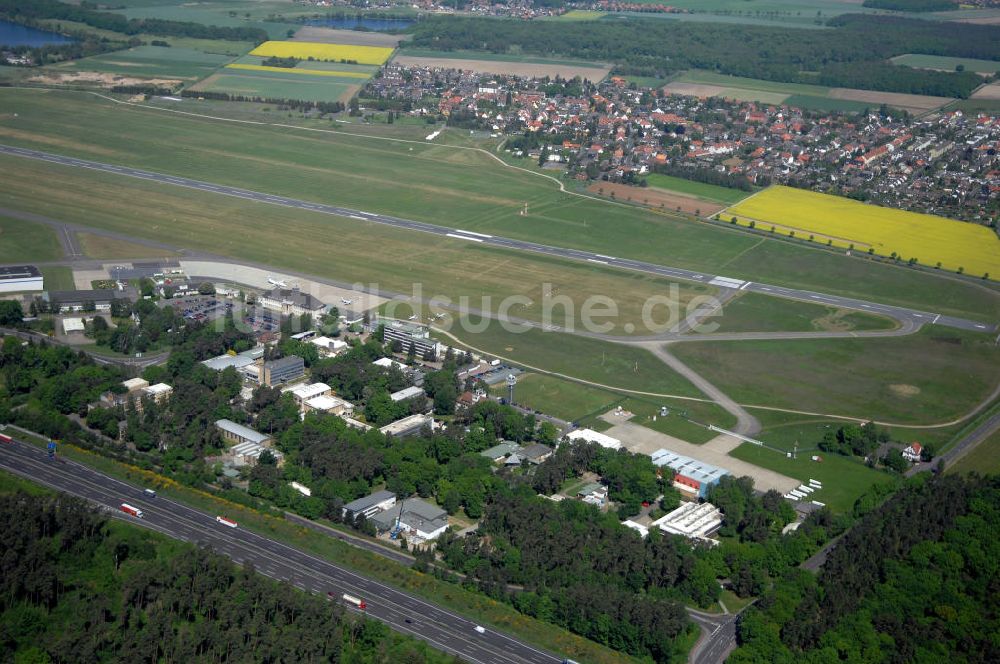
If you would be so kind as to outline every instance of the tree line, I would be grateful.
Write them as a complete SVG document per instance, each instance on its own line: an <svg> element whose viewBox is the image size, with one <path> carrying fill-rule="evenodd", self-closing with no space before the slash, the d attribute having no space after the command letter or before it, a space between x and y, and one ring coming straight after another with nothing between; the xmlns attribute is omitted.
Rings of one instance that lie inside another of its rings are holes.
<svg viewBox="0 0 1000 664"><path fill-rule="evenodd" d="M418 664L443 664L457 661L415 640L393 633L380 622L349 618L338 605L259 575L250 564L240 568L209 550L169 541L145 529L113 523L80 500L63 495L31 495L19 492L0 495L0 538L4 542L0 594L0 660L23 662L74 661L203 661L232 662L315 661L334 662L402 661Z"/></svg>
<svg viewBox="0 0 1000 664"><path fill-rule="evenodd" d="M543 56L574 57L589 61L614 62L621 73L663 76L685 69L694 68L766 80L961 97L967 97L982 80L970 72L927 72L886 64L887 58L907 53L917 53L1000 60L1000 27L919 20L892 16L842 15L828 22L830 30L822 30L715 23L629 20L563 23L448 17L431 17L413 26L413 39L404 43L403 48L463 49L507 53L514 49Z"/></svg>
<svg viewBox="0 0 1000 664"><path fill-rule="evenodd" d="M227 93L214 91L196 91L186 88L180 92L181 97L209 99L227 101L248 102L273 105L283 108L298 110L303 112L315 109L324 114L338 113L345 110L345 105L339 101L317 101L264 97L248 95L235 95Z"/></svg>

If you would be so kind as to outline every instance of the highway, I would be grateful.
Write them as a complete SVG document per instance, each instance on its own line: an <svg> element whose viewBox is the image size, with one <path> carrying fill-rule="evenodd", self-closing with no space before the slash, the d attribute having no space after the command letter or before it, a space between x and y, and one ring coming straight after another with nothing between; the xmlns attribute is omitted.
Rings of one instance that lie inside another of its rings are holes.
<svg viewBox="0 0 1000 664"><path fill-rule="evenodd" d="M708 284L725 289L749 291L783 298L875 313L918 325L933 324L974 331L990 331L997 327L975 321L934 313L810 291L765 284L574 249L564 248L490 235L332 205L327 205L182 177L0 144L0 153L135 178L249 200L344 217L358 221L376 223L499 248L523 251L625 269L669 278Z"/></svg>
<svg viewBox="0 0 1000 664"><path fill-rule="evenodd" d="M434 647L474 664L559 664L562 659L490 628L481 634L475 631L475 623L457 614L297 549L239 527L231 528L216 522L214 514L208 514L162 497L149 498L136 487L64 458L48 459L45 451L28 443L0 444L0 468L64 492L84 498L104 508L110 515L191 543L203 544L241 564L252 564L257 571L270 577L287 581L305 591L325 595L331 591L338 600L345 592L364 599L367 604L366 615L384 622L397 631L424 640ZM144 518L137 519L120 512L122 501L138 507L144 512Z"/></svg>

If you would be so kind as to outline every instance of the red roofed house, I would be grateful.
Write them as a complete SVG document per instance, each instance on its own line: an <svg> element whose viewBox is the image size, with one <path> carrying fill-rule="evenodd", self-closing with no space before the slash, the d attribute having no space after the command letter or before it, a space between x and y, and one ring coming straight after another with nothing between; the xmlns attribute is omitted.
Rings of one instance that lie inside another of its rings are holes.
<svg viewBox="0 0 1000 664"><path fill-rule="evenodd" d="M922 452L922 445L918 442L914 442L902 451L902 456L906 459L912 462L916 462L920 461Z"/></svg>

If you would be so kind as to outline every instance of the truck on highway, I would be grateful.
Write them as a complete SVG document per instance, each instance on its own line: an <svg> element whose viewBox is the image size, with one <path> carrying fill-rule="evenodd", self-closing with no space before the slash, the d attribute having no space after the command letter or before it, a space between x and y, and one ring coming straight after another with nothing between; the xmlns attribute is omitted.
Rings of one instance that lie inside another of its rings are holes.
<svg viewBox="0 0 1000 664"><path fill-rule="evenodd" d="M142 510L126 503L122 503L120 506L121 511L126 513L137 518L143 518L144 514Z"/></svg>
<svg viewBox="0 0 1000 664"><path fill-rule="evenodd" d="M342 599L347 603L357 608L362 611L366 611L366 603L361 599L348 594L343 594Z"/></svg>
<svg viewBox="0 0 1000 664"><path fill-rule="evenodd" d="M1 433L0 434L0 443L7 443L9 444L13 443L13 439L11 436Z"/></svg>
<svg viewBox="0 0 1000 664"><path fill-rule="evenodd" d="M236 528L238 524L234 521L229 519L222 516L217 516L216 521L221 524L231 528Z"/></svg>

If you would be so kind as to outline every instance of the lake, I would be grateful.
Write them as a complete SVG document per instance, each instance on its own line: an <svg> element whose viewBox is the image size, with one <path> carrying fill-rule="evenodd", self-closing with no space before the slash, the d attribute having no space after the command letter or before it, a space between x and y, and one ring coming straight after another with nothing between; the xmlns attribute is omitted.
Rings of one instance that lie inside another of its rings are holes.
<svg viewBox="0 0 1000 664"><path fill-rule="evenodd" d="M0 20L0 46L26 46L37 47L54 44L69 43L76 40L54 32L27 27L7 21Z"/></svg>
<svg viewBox="0 0 1000 664"><path fill-rule="evenodd" d="M354 29L359 27L370 31L383 32L395 30L402 30L414 24L414 20L400 19L393 19L371 18L356 16L346 16L342 17L330 17L319 19L311 19L306 21L306 25L320 27L343 29Z"/></svg>

